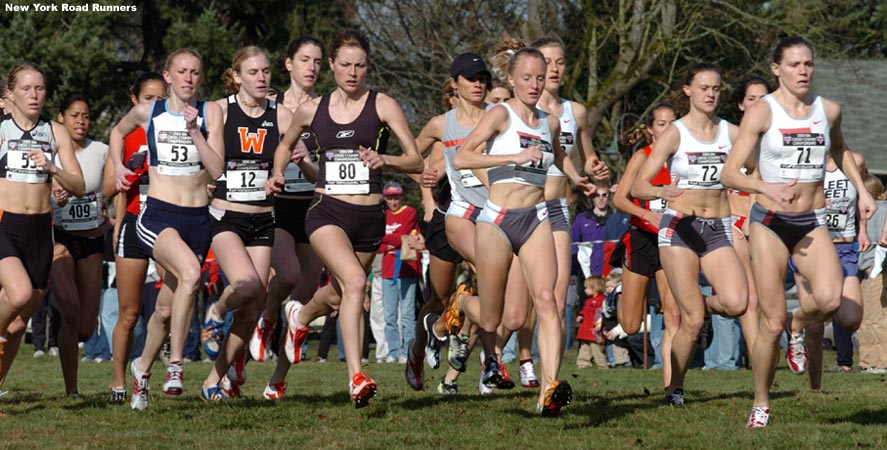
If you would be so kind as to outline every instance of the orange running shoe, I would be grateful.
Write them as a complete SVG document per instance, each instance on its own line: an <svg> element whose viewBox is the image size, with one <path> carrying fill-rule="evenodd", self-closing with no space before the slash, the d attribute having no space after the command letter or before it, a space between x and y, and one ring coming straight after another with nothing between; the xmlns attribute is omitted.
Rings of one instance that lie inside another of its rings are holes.
<svg viewBox="0 0 887 450"><path fill-rule="evenodd" d="M353 376L349 385L352 402L357 409L367 406L370 399L376 395L377 391L376 383L362 372L358 372Z"/></svg>
<svg viewBox="0 0 887 450"><path fill-rule="evenodd" d="M466 281L458 285L455 292L451 296L447 308L444 313L443 318L445 324L450 335L455 335L460 331L464 323L465 318L464 314L459 307L458 301L461 296L468 295L473 295L470 286Z"/></svg>

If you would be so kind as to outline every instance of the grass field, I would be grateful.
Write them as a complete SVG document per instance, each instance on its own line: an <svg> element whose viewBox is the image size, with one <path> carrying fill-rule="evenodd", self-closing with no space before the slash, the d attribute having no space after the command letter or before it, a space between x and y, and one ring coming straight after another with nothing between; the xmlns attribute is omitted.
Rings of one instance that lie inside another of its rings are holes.
<svg viewBox="0 0 887 450"><path fill-rule="evenodd" d="M520 388L483 397L477 394L477 364L462 378L459 396L443 397L432 390L443 370L426 373L427 391L413 393L405 383L401 364L371 364L366 369L379 385L379 394L366 409L351 408L346 391L346 370L343 363L301 363L290 372L287 398L275 403L263 400L260 393L274 366L250 362L245 397L220 404L205 404L198 399L199 384L209 369L209 363L190 363L185 366L186 393L178 398L164 396L159 388L164 372L155 367L149 410L137 414L126 406L106 404L111 363L81 363L80 400L64 399L58 358L32 359L30 346L24 346L3 389L11 392L0 401L0 448L186 448L190 449L227 448L458 448L462 449L529 448L553 449L608 448L816 448L887 447L887 399L884 375L859 374L825 374L823 393L808 392L805 379L781 368L776 376L771 426L760 431L743 428L752 403L750 371L727 372L692 370L687 379L687 405L682 409L661 406L661 372L630 369L575 369L575 350L567 353L562 376L574 386L574 402L559 419L543 419L532 414L536 392ZM826 361L834 361L834 354L826 353Z"/></svg>

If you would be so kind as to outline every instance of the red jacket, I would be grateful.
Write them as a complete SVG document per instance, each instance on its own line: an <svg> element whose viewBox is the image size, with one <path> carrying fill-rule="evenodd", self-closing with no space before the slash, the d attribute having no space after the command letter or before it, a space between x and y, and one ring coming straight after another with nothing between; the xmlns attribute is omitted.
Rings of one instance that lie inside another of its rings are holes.
<svg viewBox="0 0 887 450"><path fill-rule="evenodd" d="M579 314L583 319L578 328L577 337L578 340L598 343L604 343L604 337L600 330L602 321L601 310L602 305L606 297L603 293L594 297L590 297L586 300L582 310Z"/></svg>
<svg viewBox="0 0 887 450"><path fill-rule="evenodd" d="M394 279L394 272L397 261L397 253L401 248L402 243L401 236L409 235L414 231L419 233L416 209L409 206L403 206L397 211L386 210L386 232L378 252L383 254L382 269L382 279ZM401 261L399 277L420 278L420 266L418 261Z"/></svg>

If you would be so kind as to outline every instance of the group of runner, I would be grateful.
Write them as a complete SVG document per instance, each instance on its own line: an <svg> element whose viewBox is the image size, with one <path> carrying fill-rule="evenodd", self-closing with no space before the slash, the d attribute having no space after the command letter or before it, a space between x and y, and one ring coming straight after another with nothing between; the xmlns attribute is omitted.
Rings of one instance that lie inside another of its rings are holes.
<svg viewBox="0 0 887 450"><path fill-rule="evenodd" d="M149 260L155 261L162 283L142 354L130 362L132 409L148 407L151 368L167 338L171 349L162 390L171 396L183 393L183 355L204 259L211 248L228 283L219 300L208 308L201 338L205 351L216 360L202 385L200 398L213 402L239 396L247 360L269 361L281 306L286 319L276 368L263 393L269 401L285 397L289 365L299 363L312 320L339 311L352 404L362 408L376 393L377 385L361 368L367 272L386 231L382 197L382 168L408 173L421 185L428 225L425 238L431 256L416 341L409 343L405 379L414 390L424 389L423 361L433 368L440 366L442 345L449 343L449 369L436 388L442 394L454 394L476 338L482 342L480 392L515 387L502 362L502 347L514 331L520 336L520 384L540 388L536 411L554 417L573 399L570 384L558 378L565 337L565 310L571 256L570 219L566 198L571 185L587 196L597 188L585 175L601 182L611 175L593 149L585 107L558 94L566 69L565 46L554 37L527 44L507 37L493 53L492 70L477 53L464 53L453 59L443 94L446 112L431 119L415 140L397 101L366 86L371 44L360 32L339 32L330 40L328 62L337 88L321 97L314 90L325 59L320 41L306 36L292 41L283 59L291 87L270 99L272 63L265 50L251 46L238 50L223 78L229 96L210 103L196 99L204 74L200 54L187 48L170 53L162 73L141 74L130 91L133 108L112 130L108 147L87 138L90 110L86 97L69 94L59 107L58 123L43 119L46 77L36 64L15 65L4 82L6 114L0 122L0 275L0 387L17 352L28 320L41 301L50 276L63 319L60 351L67 395L77 396L77 343L93 333L98 306L104 199L112 198L118 215L114 231L120 316L113 335L114 371L110 401L126 402L125 376ZM633 216L624 242L622 299L618 319L628 334L640 329L648 280L655 277L665 312L663 380L667 405L684 405L684 379L706 314L740 317L754 372L755 399L748 427L766 427L779 338L789 332L788 366L799 374L807 368L806 328L814 337L832 314L852 330L861 320L861 294L852 281L857 223L862 227L876 206L863 187L864 164L844 143L838 104L812 94L813 48L803 39L789 36L775 46L771 68L779 84L773 92L762 78L743 82L736 106L745 114L739 127L716 116L722 79L717 66L698 63L687 70L676 102L653 105L642 138L650 144L631 158L615 195L615 206ZM801 280L801 308L787 320L783 286L790 259ZM528 349L537 326L540 362L538 378ZM715 294L705 298L698 287L701 270ZM471 268L465 281L454 287L460 262ZM317 288L323 266L332 274L332 283ZM401 154L388 151L392 132L400 144ZM228 312L235 317L226 334L223 330Z"/></svg>

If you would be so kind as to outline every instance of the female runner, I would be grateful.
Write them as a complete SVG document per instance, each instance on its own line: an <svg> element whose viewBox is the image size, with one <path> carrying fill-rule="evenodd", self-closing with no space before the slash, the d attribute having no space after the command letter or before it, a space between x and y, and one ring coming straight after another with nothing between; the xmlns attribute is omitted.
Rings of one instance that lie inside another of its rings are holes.
<svg viewBox="0 0 887 450"><path fill-rule="evenodd" d="M449 100L452 107L449 111L430 119L417 138L417 144L422 154L440 142L443 146L444 171L449 181L449 201L444 220L445 237L449 247L458 257L474 264L474 238L475 220L488 196L488 189L471 170L455 170L452 165L453 158L465 138L476 125L485 111L484 99L489 87L490 73L481 57L473 53L464 53L456 57L451 64L450 78L445 86L445 104L448 98L446 91L451 90L456 101ZM436 369L439 365L441 344L450 332L454 333L463 327L461 323L451 323L459 313L449 312L453 319L447 320L447 315L431 312L421 316L424 335L417 333L425 342L424 357L429 366ZM409 353L407 368L407 382L415 388L421 384L421 364L414 350ZM443 378L437 389L442 393L453 393L458 371ZM479 308L476 302L466 302L460 307L468 309L471 317L479 316ZM451 292L455 266L449 270L450 280L436 280L438 285L447 282L447 290ZM449 301L451 309L459 307L457 294ZM449 294L438 298L446 300ZM464 345L460 340L455 345ZM451 347L450 351L453 355L455 349Z"/></svg>
<svg viewBox="0 0 887 450"><path fill-rule="evenodd" d="M632 196L642 200L662 199L668 202L659 227L658 243L662 265L680 312L680 323L672 339L671 351L672 369L665 397L666 404L681 407L684 403L684 380L707 312L715 312L727 316L738 316L744 312L747 304L747 282L741 262L732 247L731 219L726 190L720 181L720 175L737 130L735 126L716 116L715 111L720 93L721 75L714 65L701 63L690 67L683 78L682 91L689 103L689 112L670 126L655 142L632 187ZM699 270L704 271L717 296L703 298L699 285ZM667 161L670 169L671 184L655 187L652 182Z"/></svg>
<svg viewBox="0 0 887 450"><path fill-rule="evenodd" d="M0 388L3 383L20 346L29 319L39 306L48 282L53 255L51 184L53 180L70 195L80 198L86 194L85 185L69 134L63 125L51 122L40 116L46 97L45 73L39 67L29 62L14 65L6 77L7 84L1 87L5 93L5 106L9 114L0 118L0 229L0 285L2 292L0 299ZM59 160L65 169L53 162Z"/></svg>
<svg viewBox="0 0 887 450"><path fill-rule="evenodd" d="M537 109L536 104L545 85L546 64L544 57L537 49L523 48L513 53L508 68L508 80L514 87L515 98L490 109L466 138L454 159L455 169L476 169L489 168L490 195L479 218L476 233L476 263L478 274L481 336L486 356L483 384L492 387L502 380L496 350L496 330L502 320L506 280L514 253L518 256L540 323L539 344L542 361L542 382L537 411L544 415L557 415L563 407L571 402L572 392L569 383L557 381L563 333L553 292L556 278L555 246L544 202L544 191L547 169L553 162L563 167L577 185L587 187L587 180L581 179L553 136L560 131L558 119ZM526 308L526 305L509 305L509 309Z"/></svg>
<svg viewBox="0 0 887 450"><path fill-rule="evenodd" d="M166 270L163 279L163 290L170 290L172 295L159 295L157 308L149 321L145 347L141 357L133 360L130 366L133 378L132 409L142 410L147 407L150 369L166 337L170 336L171 356L162 390L169 395L182 394L182 364L184 347L193 314L193 300L200 283L201 265L209 249L210 239L210 222L207 207L209 200L206 189L207 175L217 179L223 172L222 112L217 104L197 101L196 94L203 78L201 58L194 50L180 48L168 57L163 75L169 87L169 98L165 101L137 105L112 129L109 150L115 165L117 189L122 192L130 187L129 177L136 174L121 163L124 138L141 126L147 130L150 184L145 205L138 219L137 230L141 241L155 261Z"/></svg>
<svg viewBox="0 0 887 450"><path fill-rule="evenodd" d="M739 317L743 337L749 355L754 346L754 340L758 333L758 324L757 291L754 284L754 279L751 275L748 240L749 225L747 220L752 204L752 197L747 193L729 188L729 199L733 223L734 249L742 261L746 273L749 286L749 295L746 313ZM746 111L770 91L770 85L760 77L750 77L741 83L738 91L741 95L735 103L740 111L744 113ZM744 170L748 171L748 165Z"/></svg>
<svg viewBox="0 0 887 450"><path fill-rule="evenodd" d="M843 274L843 288L839 308L834 314L834 327L840 327L849 335L858 329L862 321L863 309L862 289L858 275L858 264L859 254L866 251L871 244L867 235L867 222L858 217L856 205L858 193L847 177L837 166L832 158L828 156L824 181L826 204L826 222L829 232L838 254ZM824 323L809 324L805 330L809 361L808 374L811 389L817 390L821 388ZM798 275L796 279L799 297L805 297L805 303L809 302L812 295L809 284L802 276ZM849 151L853 156L858 171L864 178L867 173L863 156ZM852 347L851 359L847 361L838 360L838 370L849 371L852 366Z"/></svg>
<svg viewBox="0 0 887 450"><path fill-rule="evenodd" d="M116 189L111 181L103 186L103 172L108 152L107 145L88 138L91 109L87 98L80 93L71 93L63 99L59 108L58 120L65 128L72 139L76 156L85 181L86 195L77 197L69 197L61 187L54 189L54 254L51 273L53 289L62 320L58 338L60 359L67 397L79 397L77 378L79 356L78 342L86 341L95 331L103 279L102 263L104 254L103 211L104 198L112 196ZM63 163L56 159L55 163L64 168Z"/></svg>
<svg viewBox="0 0 887 450"><path fill-rule="evenodd" d="M305 218L314 190L314 178L308 179L301 168L300 164L312 164L314 169L306 172L317 173L317 142L311 130L307 129L302 132L298 146L304 146L310 158L299 164L290 162L284 173L285 181L282 191L275 195L275 244L272 250L272 275L269 282L264 311L257 323L250 341L250 354L258 361L263 361L268 357L281 303L289 296L300 301L308 302L317 289L320 279L322 264L311 246L305 231ZM278 103L293 113L301 104L318 98L315 87L321 68L323 52L321 42L312 37L304 36L292 41L287 50L284 67L289 74L290 87L278 97ZM286 390L286 377L291 364L287 358L278 356L276 368L263 393L265 398L271 400L282 398ZM284 347L285 333L281 333L280 350Z"/></svg>
<svg viewBox="0 0 887 450"><path fill-rule="evenodd" d="M147 139L144 129L140 127L125 137L123 161L125 165L137 174L128 189L115 199L117 218L115 264L117 269L116 282L118 297L118 320L114 328L112 338L113 368L114 372L110 397L110 403L121 403L126 401L125 372L129 363L133 339L133 331L138 321L149 262L149 256L140 242L136 232L137 219L142 207L142 194L147 195ZM133 105L147 104L166 98L166 88L162 75L155 72L146 72L139 76L133 84L130 97ZM114 174L113 159L108 157L109 167L105 167L105 176ZM115 185L114 179L106 181L106 185Z"/></svg>
<svg viewBox="0 0 887 450"><path fill-rule="evenodd" d="M622 239L625 249L622 274L622 296L616 307L619 323L627 334L637 333L646 314L643 307L649 280L654 277L663 309L665 330L662 337L661 348L664 387L669 387L671 378L671 351L672 339L680 323L680 312L669 287L668 280L662 266L658 244L659 225L667 203L661 199L642 201L631 197L631 188L652 151L652 146L677 118L674 108L670 103L658 103L650 112L646 123L639 127L649 145L634 154L627 165L614 195L614 206L624 212L631 215L629 230ZM662 166L650 183L656 186L664 186L672 183L667 166Z"/></svg>
<svg viewBox="0 0 887 450"><path fill-rule="evenodd" d="M294 363L301 360L301 347L309 329L306 325L316 318L333 312L337 302L349 374L351 399L356 408L365 407L376 392L376 383L361 371L361 354L363 326L362 314L367 272L384 235L385 220L381 202L381 167L387 166L399 171L417 173L422 171L423 163L400 106L388 96L370 90L365 83L370 45L364 35L356 32L340 32L333 36L329 61L338 88L315 102L305 102L297 109L290 127L276 152L273 175L267 189L273 193L280 192L285 180L283 171L302 132L309 127L315 132L320 158L314 199L306 217L305 228L313 247L336 281L318 291L306 306L295 300L286 306L288 330L285 346L286 356ZM401 156L385 154L389 128L396 135L404 150ZM295 158L301 160L308 156L302 146Z"/></svg>
<svg viewBox="0 0 887 450"><path fill-rule="evenodd" d="M266 91L271 79L270 63L266 53L258 47L248 45L234 54L232 64L223 77L229 97L215 102L222 108L224 120L225 172L217 181L210 208L213 252L218 260L220 268L229 281L219 300L208 308L203 330L204 348L214 343L217 357L213 367L203 384L201 399L208 401L222 401L230 394L239 396L239 385L245 381L242 362L231 366L242 354L256 323L267 288L274 234L273 201L264 191L274 158L273 150L279 144L281 131L289 127L292 115L286 108L278 108L274 101L266 99ZM234 310L234 320L225 339L221 340L226 312ZM229 367L234 367L233 379L228 377L229 386L219 386Z"/></svg>
<svg viewBox="0 0 887 450"><path fill-rule="evenodd" d="M784 281L789 255L801 274L809 281L813 296L795 313L790 325L789 365L795 370L804 368L806 359L803 328L827 319L839 308L843 283L840 263L825 223L825 200L823 185L827 152L831 154L835 162L857 190L860 215L868 219L877 207L866 190L852 155L846 149L841 130L841 110L837 104L812 93L810 89L813 73L813 48L802 38L793 36L781 39L774 48L771 69L778 80L778 88L745 112L736 145L724 168L724 182L732 188L758 195L749 217L751 227L749 243L753 275L759 295L758 335L751 353L754 376L755 400L747 424L749 428L765 427L769 420L769 389L774 377L779 339L786 323ZM740 168L757 153L759 179L742 175ZM760 138L760 151L755 153L755 145Z"/></svg>

